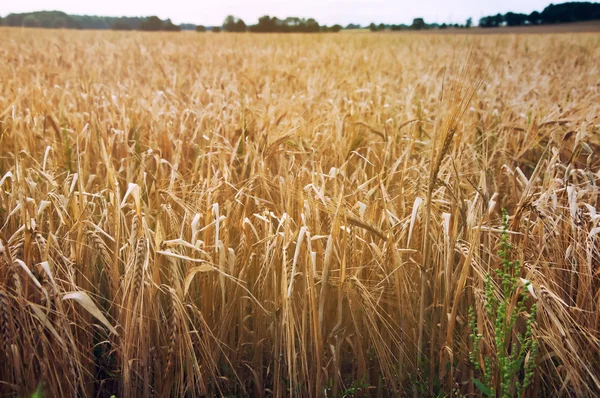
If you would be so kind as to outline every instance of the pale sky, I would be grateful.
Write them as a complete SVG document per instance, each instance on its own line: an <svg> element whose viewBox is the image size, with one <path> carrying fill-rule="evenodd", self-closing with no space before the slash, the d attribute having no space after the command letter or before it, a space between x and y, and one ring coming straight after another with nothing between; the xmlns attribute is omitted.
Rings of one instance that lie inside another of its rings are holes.
<svg viewBox="0 0 600 398"><path fill-rule="evenodd" d="M261 15L269 15L284 18L289 16L306 17L313 17L321 24L331 25L337 23L345 26L349 23L357 23L367 26L370 22L392 24L404 23L409 25L414 17L423 17L427 23L436 22L464 23L468 17L472 17L475 23L483 16L510 11L528 13L534 10L541 11L553 0L314 0L247 0L100 0L0 0L0 15L5 16L10 13L16 13L43 10L59 10L71 14L82 14L108 16L143 16L156 15L163 19L171 18L174 23L191 23L207 25L220 25L226 16L230 14L241 18L248 24L254 24Z"/></svg>

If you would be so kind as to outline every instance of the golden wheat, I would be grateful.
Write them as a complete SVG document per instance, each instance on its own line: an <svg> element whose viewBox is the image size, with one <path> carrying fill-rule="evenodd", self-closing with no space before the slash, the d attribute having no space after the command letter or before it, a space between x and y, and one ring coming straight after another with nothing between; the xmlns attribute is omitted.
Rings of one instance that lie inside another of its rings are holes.
<svg viewBox="0 0 600 398"><path fill-rule="evenodd" d="M510 213L511 256L521 261L529 302L538 304L534 332L539 345L534 378L526 396L593 396L600 393L600 272L598 206L600 171L600 36L596 34L512 35L480 37L388 34L314 35L190 34L1 29L0 54L0 329L2 336L0 395L29 394L41 383L47 396L196 396L200 395L303 396L341 396L361 382L366 395L380 396L477 394L470 358L468 308L476 308L484 355L493 357L493 320L485 317L485 279L502 265L497 253L501 232L500 209Z"/></svg>

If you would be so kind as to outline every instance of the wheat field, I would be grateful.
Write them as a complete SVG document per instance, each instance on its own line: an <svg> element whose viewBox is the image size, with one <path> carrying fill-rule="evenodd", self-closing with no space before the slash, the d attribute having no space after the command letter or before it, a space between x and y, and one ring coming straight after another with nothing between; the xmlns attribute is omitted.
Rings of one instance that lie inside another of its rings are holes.
<svg viewBox="0 0 600 398"><path fill-rule="evenodd" d="M284 35L110 32L1 29L0 40L0 396L28 396L40 386L47 397L342 396L481 396L483 380L501 396L594 396L600 393L600 257L599 249L600 115L600 34L451 36L390 34ZM523 357L505 386L501 359L523 345ZM509 274L515 289L506 290L498 272L506 256L519 266ZM486 312L495 301L508 303L495 319ZM528 385L525 369L533 369ZM503 227L502 208L509 216Z"/></svg>

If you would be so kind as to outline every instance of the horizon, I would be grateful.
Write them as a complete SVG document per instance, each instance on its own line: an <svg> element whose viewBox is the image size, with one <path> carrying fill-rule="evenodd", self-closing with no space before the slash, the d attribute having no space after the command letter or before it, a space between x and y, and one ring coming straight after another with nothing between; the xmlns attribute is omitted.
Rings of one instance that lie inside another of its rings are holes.
<svg viewBox="0 0 600 398"><path fill-rule="evenodd" d="M321 24L330 25L338 24L345 26L352 23L367 26L372 22L378 24L411 24L414 18L422 18L428 23L454 23L464 24L467 19L471 17L475 26L481 17L501 13L512 12L529 14L534 11L541 11L552 3L545 0L535 0L525 1L511 0L505 1L493 0L481 5L477 0L462 0L451 4L437 0L423 0L417 4L405 2L396 3L392 0L307 0L301 5L280 0L262 0L248 4L238 0L224 0L218 4L212 4L208 7L203 7L204 2L190 5L181 0L174 0L169 3L126 1L108 0L102 3L84 4L69 0L55 0L50 8L44 0L25 0L15 4L0 5L0 16L4 17L12 13L24 13L40 11L61 11L71 15L88 15L108 17L146 17L155 15L164 20L169 19L176 24L190 24L212 26L220 26L228 14L244 20L248 26L257 23L259 17L267 15L284 19L288 17L313 18Z"/></svg>

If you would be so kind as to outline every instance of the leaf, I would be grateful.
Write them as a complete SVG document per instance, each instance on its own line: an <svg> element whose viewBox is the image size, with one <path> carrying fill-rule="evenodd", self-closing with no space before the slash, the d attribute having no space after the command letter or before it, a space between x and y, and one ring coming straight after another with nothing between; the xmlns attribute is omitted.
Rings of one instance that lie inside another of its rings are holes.
<svg viewBox="0 0 600 398"><path fill-rule="evenodd" d="M596 235L600 233L600 227L594 227L589 233L588 238L590 238L590 239Z"/></svg>
<svg viewBox="0 0 600 398"><path fill-rule="evenodd" d="M46 261L39 263L39 264L49 278L53 286L56 286L56 283L51 271L48 261Z"/></svg>
<svg viewBox="0 0 600 398"><path fill-rule="evenodd" d="M208 264L203 264L205 265L198 266L191 269L190 269L185 278L184 283L184 296L187 295L188 290L191 283L195 275L200 272L206 272L214 270L214 269L215 268Z"/></svg>
<svg viewBox="0 0 600 398"><path fill-rule="evenodd" d="M42 384L39 384L37 389L35 393L32 394L31 398L42 398L43 396Z"/></svg>
<svg viewBox="0 0 600 398"><path fill-rule="evenodd" d="M407 242L407 247L409 247L415 222L416 220L418 210L420 206L423 202L423 198L417 197L414 202L411 216L409 230Z"/></svg>
<svg viewBox="0 0 600 398"><path fill-rule="evenodd" d="M473 383L474 383L481 392L485 395L490 397L493 395L490 389L484 386L478 379L472 378Z"/></svg>
<svg viewBox="0 0 600 398"><path fill-rule="evenodd" d="M529 293L531 294L533 298L537 299L537 297L535 294L533 286L531 282L531 281L528 280L523 278L520 278L520 279L524 286L528 289Z"/></svg>
<svg viewBox="0 0 600 398"><path fill-rule="evenodd" d="M518 373L521 368L522 365L525 358L524 355L517 360L514 363L513 361L512 370L514 374Z"/></svg>
<svg viewBox="0 0 600 398"><path fill-rule="evenodd" d="M16 258L15 263L16 263L22 268L40 290L42 290L42 287L40 283L27 266L22 260Z"/></svg>
<svg viewBox="0 0 600 398"><path fill-rule="evenodd" d="M129 183L128 188L122 200L121 207L121 208L125 207L126 203L126 201L129 195L133 196L137 212L139 214L141 213L140 194L140 189L138 184L133 183Z"/></svg>
<svg viewBox="0 0 600 398"><path fill-rule="evenodd" d="M51 333L58 342L64 347L64 342L51 323L48 319L45 313L40 309L38 305L29 302L30 307L33 311L34 315Z"/></svg>
<svg viewBox="0 0 600 398"><path fill-rule="evenodd" d="M12 182L13 180L14 182L14 177L12 173L9 170L0 180L0 186L2 186L7 179L10 178Z"/></svg>
<svg viewBox="0 0 600 398"><path fill-rule="evenodd" d="M116 330L110 323L98 308L86 292L79 291L67 293L63 296L62 301L71 299L76 301L88 312L105 326L109 329L110 332L118 336L118 334Z"/></svg>

